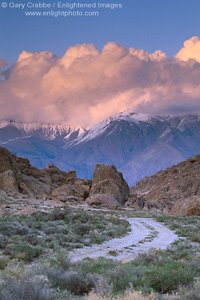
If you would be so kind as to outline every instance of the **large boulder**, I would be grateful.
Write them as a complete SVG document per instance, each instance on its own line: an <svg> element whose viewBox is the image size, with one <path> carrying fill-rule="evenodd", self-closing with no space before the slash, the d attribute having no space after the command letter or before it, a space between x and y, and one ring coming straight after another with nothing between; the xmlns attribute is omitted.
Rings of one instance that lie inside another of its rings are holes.
<svg viewBox="0 0 200 300"><path fill-rule="evenodd" d="M170 212L170 215L178 215L195 216L200 216L200 198L196 196L192 196L192 197L184 199L177 201Z"/></svg>
<svg viewBox="0 0 200 300"><path fill-rule="evenodd" d="M1 173L0 174L0 188L9 189L16 191L18 191L18 186L15 174L12 170L8 170L6 171L5 171Z"/></svg>
<svg viewBox="0 0 200 300"><path fill-rule="evenodd" d="M119 206L119 204L115 197L113 195L105 194L94 194L85 201L90 205L90 206L106 208L111 209L117 209Z"/></svg>
<svg viewBox="0 0 200 300"><path fill-rule="evenodd" d="M63 202L72 201L76 201L80 202L85 200L88 197L89 193L89 187L86 185L70 185L66 184L62 186L58 188L57 188L52 192L51 197L53 199L57 199Z"/></svg>
<svg viewBox="0 0 200 300"><path fill-rule="evenodd" d="M90 197L96 194L102 194L113 195L120 205L122 205L128 200L129 194L129 187L125 180L124 179L122 173L118 172L115 166L111 165L112 166L106 166L103 164L97 164L95 169L93 173L92 186L90 192Z"/></svg>

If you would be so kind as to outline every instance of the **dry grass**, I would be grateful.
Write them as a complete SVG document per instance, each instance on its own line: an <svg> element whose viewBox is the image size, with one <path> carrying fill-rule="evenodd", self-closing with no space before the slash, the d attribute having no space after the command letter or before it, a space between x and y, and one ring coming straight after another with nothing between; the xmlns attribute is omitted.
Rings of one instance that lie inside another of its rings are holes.
<svg viewBox="0 0 200 300"><path fill-rule="evenodd" d="M154 300L158 299L156 295L152 293L151 295L147 296L143 296L141 292L131 291L127 290L124 295L119 295L114 297L110 296L102 296L93 292L92 292L85 298L88 300Z"/></svg>

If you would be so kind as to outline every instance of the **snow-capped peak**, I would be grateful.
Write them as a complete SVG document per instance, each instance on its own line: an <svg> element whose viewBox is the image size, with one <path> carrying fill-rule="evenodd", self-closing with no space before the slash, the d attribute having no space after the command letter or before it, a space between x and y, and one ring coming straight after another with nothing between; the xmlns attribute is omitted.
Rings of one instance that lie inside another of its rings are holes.
<svg viewBox="0 0 200 300"><path fill-rule="evenodd" d="M147 114L137 113L130 110L125 110L127 111L121 112L119 113L114 116L109 118L111 121L114 120L124 120L133 122L137 123L141 121L144 122L144 121L148 121L151 117L151 116Z"/></svg>
<svg viewBox="0 0 200 300"><path fill-rule="evenodd" d="M91 140L103 134L110 125L111 122L116 121L125 120L125 121L137 124L140 122L144 122L150 120L152 116L145 114L139 114L129 110L119 113L114 116L110 117L99 123L95 126L86 131L86 130L70 143L66 144L63 149L65 149L72 146L73 145L86 142L87 141Z"/></svg>

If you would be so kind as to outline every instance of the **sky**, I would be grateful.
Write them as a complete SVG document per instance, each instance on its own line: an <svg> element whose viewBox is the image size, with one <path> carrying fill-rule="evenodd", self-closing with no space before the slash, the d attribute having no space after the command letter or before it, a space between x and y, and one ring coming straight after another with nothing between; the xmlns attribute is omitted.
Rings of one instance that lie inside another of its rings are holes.
<svg viewBox="0 0 200 300"><path fill-rule="evenodd" d="M0 113L0 119L10 118L18 121L29 122L65 122L73 125L84 126L92 126L107 117L127 109L131 109L139 112L153 114L175 114L200 112L200 0L93 0L57 1L1 0L0 13ZM96 8L80 9L58 8L58 4L95 4ZM59 12L97 12L98 16L54 16ZM51 16L27 16L29 12L51 12ZM51 4L52 8L29 8L39 3ZM98 8L98 4L110 6L114 4L116 8Z"/></svg>

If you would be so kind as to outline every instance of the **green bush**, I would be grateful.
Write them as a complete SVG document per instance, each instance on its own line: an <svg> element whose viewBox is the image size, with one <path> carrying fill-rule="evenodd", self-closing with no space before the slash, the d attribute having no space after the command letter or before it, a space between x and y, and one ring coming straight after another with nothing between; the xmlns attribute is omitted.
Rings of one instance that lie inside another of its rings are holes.
<svg viewBox="0 0 200 300"><path fill-rule="evenodd" d="M91 225L86 223L82 224L79 224L75 225L74 230L75 233L79 235L83 236L88 233L89 233L91 229Z"/></svg>
<svg viewBox="0 0 200 300"><path fill-rule="evenodd" d="M9 260L7 257L0 257L0 270L3 270L7 267Z"/></svg>
<svg viewBox="0 0 200 300"><path fill-rule="evenodd" d="M174 263L169 263L168 265L160 267L155 267L150 270L147 271L145 275L146 279L146 280L151 288L155 291L161 293L169 293L173 291L174 290L176 290L179 285L187 285L193 282L194 278L194 272L189 268L177 262L172 262Z"/></svg>
<svg viewBox="0 0 200 300"><path fill-rule="evenodd" d="M0 249L5 249L5 248L8 243L8 238L4 235L0 235Z"/></svg>
<svg viewBox="0 0 200 300"><path fill-rule="evenodd" d="M33 233L31 234L30 234L25 237L25 241L29 243L34 246L38 245L42 243L42 238L37 235Z"/></svg>
<svg viewBox="0 0 200 300"><path fill-rule="evenodd" d="M72 211L72 209L66 205L62 211L60 208L57 207L55 208L54 209L50 214L50 219L54 221L59 220L68 220L66 219L70 218Z"/></svg>
<svg viewBox="0 0 200 300"><path fill-rule="evenodd" d="M59 250L58 252L57 250L56 256L56 260L58 264L62 269L66 271L66 270L70 270L69 269L73 264L69 256L69 254L70 253Z"/></svg>
<svg viewBox="0 0 200 300"><path fill-rule="evenodd" d="M21 243L23 244L8 244L4 252L6 253L4 254L9 254L12 256L10 257L21 259L19 260L24 260L25 262L29 262L33 260L33 258L37 257L41 254L43 253L43 249L39 246L33 246L29 244L25 243Z"/></svg>

